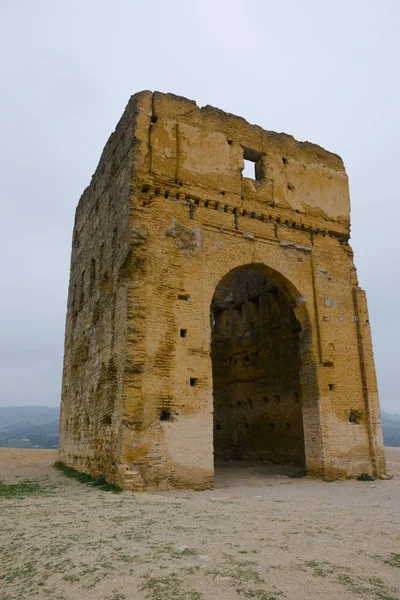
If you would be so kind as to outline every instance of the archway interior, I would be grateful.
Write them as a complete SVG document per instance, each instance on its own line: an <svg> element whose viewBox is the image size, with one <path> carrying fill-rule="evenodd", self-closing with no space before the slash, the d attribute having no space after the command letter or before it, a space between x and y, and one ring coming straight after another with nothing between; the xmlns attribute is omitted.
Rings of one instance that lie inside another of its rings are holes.
<svg viewBox="0 0 400 600"><path fill-rule="evenodd" d="M288 463L304 467L305 463L301 401L299 341L300 327L287 298L275 284L253 268L243 267L227 274L217 286L211 307L213 384L214 406L214 461L216 466L232 461Z"/></svg>

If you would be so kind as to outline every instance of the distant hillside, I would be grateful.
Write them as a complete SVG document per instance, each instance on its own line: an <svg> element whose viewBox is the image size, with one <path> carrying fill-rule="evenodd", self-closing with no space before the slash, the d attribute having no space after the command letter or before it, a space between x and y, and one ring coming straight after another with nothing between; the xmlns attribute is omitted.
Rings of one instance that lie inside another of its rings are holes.
<svg viewBox="0 0 400 600"><path fill-rule="evenodd" d="M400 413L393 414L385 412L386 411L381 411L382 419L393 421L400 422Z"/></svg>
<svg viewBox="0 0 400 600"><path fill-rule="evenodd" d="M35 406L7 406L5 407L0 407L0 431L9 426L13 426L20 423L27 422L33 425L40 425L59 419L59 407Z"/></svg>
<svg viewBox="0 0 400 600"><path fill-rule="evenodd" d="M26 447L47 448L58 448L59 407L31 406L25 407L0 407L0 446Z"/></svg>
<svg viewBox="0 0 400 600"><path fill-rule="evenodd" d="M383 410L381 414L382 418L382 423L384 442L385 445L388 446L400 447L400 414L395 414L393 415L384 411Z"/></svg>

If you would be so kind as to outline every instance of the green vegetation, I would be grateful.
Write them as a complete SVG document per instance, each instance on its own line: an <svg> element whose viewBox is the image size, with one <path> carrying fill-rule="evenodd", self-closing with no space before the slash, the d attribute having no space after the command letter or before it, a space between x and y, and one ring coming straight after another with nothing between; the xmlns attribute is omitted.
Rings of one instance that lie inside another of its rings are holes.
<svg viewBox="0 0 400 600"><path fill-rule="evenodd" d="M155 558L159 558L167 556L173 558L183 558L189 556L196 556L198 552L194 549L186 546L178 547L174 547L170 545L166 544L157 544L157 548L155 550Z"/></svg>
<svg viewBox="0 0 400 600"><path fill-rule="evenodd" d="M225 555L225 563L222 568L215 568L205 573L211 575L215 578L220 579L222 578L228 580L230 584L235 590L237 594L246 598L254 598L258 600L276 600L277 596L283 595L279 592L270 593L260 587L254 587L265 584L265 580L260 577L260 570L254 561L239 561L229 555Z"/></svg>
<svg viewBox="0 0 400 600"><path fill-rule="evenodd" d="M373 481L375 480L372 476L367 473L364 472L359 475L358 475L356 479L359 481Z"/></svg>
<svg viewBox="0 0 400 600"><path fill-rule="evenodd" d="M59 411L59 407L0 407L0 447L29 448L40 448L53 449L58 447Z"/></svg>
<svg viewBox="0 0 400 600"><path fill-rule="evenodd" d="M333 573L335 568L326 561L321 561L319 562L315 560L311 560L303 562L307 567L311 568L315 577L320 577L325 578Z"/></svg>
<svg viewBox="0 0 400 600"><path fill-rule="evenodd" d="M386 558L385 563L390 565L391 566L395 567L400 568L400 554L395 553L391 553L387 559Z"/></svg>
<svg viewBox="0 0 400 600"><path fill-rule="evenodd" d="M16 437L10 438L6 437L1 439L5 434L0 432L0 443L0 447L4 447L21 448L31 449L35 448L40 449L58 449L58 436L32 435L30 434L25 437Z"/></svg>
<svg viewBox="0 0 400 600"><path fill-rule="evenodd" d="M44 435L38 435L30 434L27 436L35 448L50 449L57 449L59 440L58 436Z"/></svg>
<svg viewBox="0 0 400 600"><path fill-rule="evenodd" d="M110 483L108 483L104 476L96 478L86 473L79 472L73 468L66 465L60 461L56 461L53 466L67 477L74 479L84 484L94 486L92 487L97 487L103 491L108 491L114 493L119 493L123 491L120 487Z"/></svg>
<svg viewBox="0 0 400 600"><path fill-rule="evenodd" d="M8 499L13 498L23 498L31 496L37 496L48 495L48 490L36 482L28 480L13 484L7 484L0 480L0 498L4 498Z"/></svg>
<svg viewBox="0 0 400 600"><path fill-rule="evenodd" d="M2 435L6 435L0 433L0 447L22 448L27 449L37 448L40 449L58 449L58 436L32 435L28 435L25 437L14 437L10 438L6 437L2 439L1 438Z"/></svg>
<svg viewBox="0 0 400 600"><path fill-rule="evenodd" d="M105 600L127 600L125 595L117 590L113 590L112 594L111 595L106 597Z"/></svg>
<svg viewBox="0 0 400 600"><path fill-rule="evenodd" d="M176 573L172 573L163 577L152 577L149 575L144 575L144 583L140 590L148 592L146 598L153 600L166 600L167 598L170 600L201 600L202 596L200 593L194 590L183 590L183 582L178 578Z"/></svg>
<svg viewBox="0 0 400 600"><path fill-rule="evenodd" d="M26 438L15 438L13 439L9 439L7 442L6 447L17 448L33 448L33 445L30 439Z"/></svg>
<svg viewBox="0 0 400 600"><path fill-rule="evenodd" d="M350 568L332 564L326 561L317 562L316 560L304 561L304 565L312 569L313 576L316 577L328 578L332 581L339 583L361 598L371 598L371 600L398 600L398 596L393 595L394 590L385 585L383 581L377 577L367 578L362 578L355 575ZM400 556L391 554L389 558L386 562L391 564L391 557Z"/></svg>

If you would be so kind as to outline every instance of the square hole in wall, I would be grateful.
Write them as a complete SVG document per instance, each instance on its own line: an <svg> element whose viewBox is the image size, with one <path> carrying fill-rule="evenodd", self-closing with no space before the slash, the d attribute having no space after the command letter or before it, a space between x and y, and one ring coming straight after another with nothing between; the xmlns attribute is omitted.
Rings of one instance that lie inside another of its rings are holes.
<svg viewBox="0 0 400 600"><path fill-rule="evenodd" d="M161 410L160 415L160 421L170 421L171 419L171 412L168 410Z"/></svg>
<svg viewBox="0 0 400 600"><path fill-rule="evenodd" d="M198 381L197 378L190 378L190 386L192 387L196 386Z"/></svg>
<svg viewBox="0 0 400 600"><path fill-rule="evenodd" d="M187 334L187 329L180 329L180 336L181 338L185 338Z"/></svg>
<svg viewBox="0 0 400 600"><path fill-rule="evenodd" d="M352 409L351 408L349 415L349 422L353 424L360 424L362 420L362 413L360 410Z"/></svg>
<svg viewBox="0 0 400 600"><path fill-rule="evenodd" d="M242 177L249 178L255 180L260 180L264 178L264 166L262 160L263 155L261 152L243 147L243 164Z"/></svg>
<svg viewBox="0 0 400 600"><path fill-rule="evenodd" d="M256 179L255 174L255 163L249 160L245 159L244 160L244 167L242 172L242 176L247 178Z"/></svg>

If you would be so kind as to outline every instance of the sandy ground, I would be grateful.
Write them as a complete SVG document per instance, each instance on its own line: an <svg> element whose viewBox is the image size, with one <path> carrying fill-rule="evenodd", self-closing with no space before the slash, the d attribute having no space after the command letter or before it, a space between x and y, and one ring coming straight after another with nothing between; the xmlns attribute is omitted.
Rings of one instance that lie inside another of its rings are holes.
<svg viewBox="0 0 400 600"><path fill-rule="evenodd" d="M26 498L0 497L0 600L28 599L158 600L313 599L357 599L400 600L400 449L387 449L389 472L396 477L387 481L361 482L357 481L327 482L290 478L272 470L254 467L219 469L216 490L202 492L124 493L117 495L86 486L66 478L52 467L57 451L0 448L0 479L7 483L33 481L40 485Z"/></svg>

